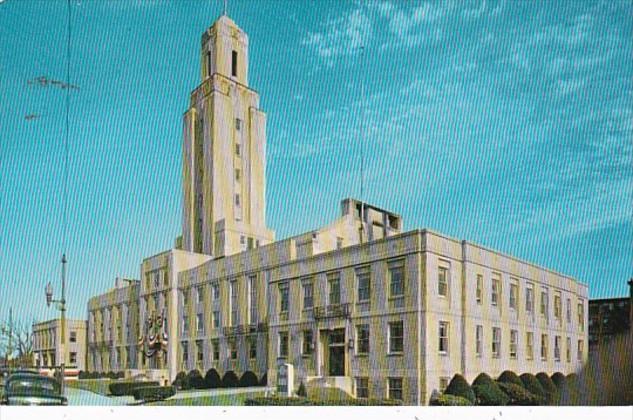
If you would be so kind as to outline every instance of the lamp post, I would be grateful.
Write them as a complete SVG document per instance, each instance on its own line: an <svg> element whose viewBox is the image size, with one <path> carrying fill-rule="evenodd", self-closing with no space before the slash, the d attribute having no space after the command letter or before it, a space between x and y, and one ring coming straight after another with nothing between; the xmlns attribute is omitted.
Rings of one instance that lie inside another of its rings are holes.
<svg viewBox="0 0 633 420"><path fill-rule="evenodd" d="M62 280L61 299L57 300L53 298L53 289L50 281L47 285L45 290L47 306L50 306L51 303L57 303L57 306L61 313L61 328L60 351L60 355L61 361L60 365L61 387L62 395L65 391L65 385L64 381L65 377L65 366L66 354L65 350L66 334L66 303L65 294L66 260L65 254L63 254L61 259L62 267Z"/></svg>

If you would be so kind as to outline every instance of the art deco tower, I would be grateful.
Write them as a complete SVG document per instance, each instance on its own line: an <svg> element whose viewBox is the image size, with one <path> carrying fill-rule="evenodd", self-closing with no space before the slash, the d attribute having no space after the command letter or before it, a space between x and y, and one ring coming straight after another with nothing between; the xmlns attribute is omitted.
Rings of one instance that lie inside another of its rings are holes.
<svg viewBox="0 0 633 420"><path fill-rule="evenodd" d="M189 108L184 115L183 146L183 228L182 249L220 257L232 254L274 241L274 233L265 226L266 114L259 109L259 95L248 86L248 37L228 16L222 16L202 35L201 50L201 70L202 82L191 94Z"/></svg>

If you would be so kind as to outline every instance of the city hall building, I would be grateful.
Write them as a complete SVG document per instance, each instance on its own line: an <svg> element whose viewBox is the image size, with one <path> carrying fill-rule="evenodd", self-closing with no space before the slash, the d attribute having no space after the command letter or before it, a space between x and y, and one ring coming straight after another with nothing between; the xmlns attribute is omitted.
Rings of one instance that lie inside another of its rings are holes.
<svg viewBox="0 0 633 420"><path fill-rule="evenodd" d="M123 370L172 381L179 371L231 370L239 375L248 370L275 385L279 364L293 364L296 385L336 386L358 397L397 398L408 404L426 404L433 390L442 390L455 373L462 373L470 382L482 371L494 376L507 369L519 372L575 372L587 358L587 286L561 274L463 240L454 239L426 229L405 231L400 215L348 197L340 203L340 216L327 226L279 241L265 223L266 115L259 107L259 94L248 85L248 36L231 20L223 15L202 36L200 59L202 82L192 93L183 120L183 196L182 235L170 249L141 261L138 281L118 281L110 293L92 298L88 306L88 370Z"/></svg>

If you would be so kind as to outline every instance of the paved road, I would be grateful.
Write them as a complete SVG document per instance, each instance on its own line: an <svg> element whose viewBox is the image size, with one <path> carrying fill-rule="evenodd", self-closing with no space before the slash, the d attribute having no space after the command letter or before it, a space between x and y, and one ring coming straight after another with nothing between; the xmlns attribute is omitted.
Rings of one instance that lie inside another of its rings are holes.
<svg viewBox="0 0 633 420"><path fill-rule="evenodd" d="M117 406L126 405L134 400L132 397L108 397L88 391L74 388L66 387L66 394L69 406Z"/></svg>

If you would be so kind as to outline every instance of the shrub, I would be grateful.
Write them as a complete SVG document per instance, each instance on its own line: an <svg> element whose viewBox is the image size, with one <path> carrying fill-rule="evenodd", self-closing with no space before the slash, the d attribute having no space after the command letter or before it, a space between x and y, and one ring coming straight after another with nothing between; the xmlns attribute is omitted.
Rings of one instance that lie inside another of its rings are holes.
<svg viewBox="0 0 633 420"><path fill-rule="evenodd" d="M144 387L138 388L133 391L134 400L153 401L163 400L175 395L176 391L173 386L148 386Z"/></svg>
<svg viewBox="0 0 633 420"><path fill-rule="evenodd" d="M262 386L267 386L268 383L267 378L267 373L264 373L259 382L259 385Z"/></svg>
<svg viewBox="0 0 633 420"><path fill-rule="evenodd" d="M187 374L186 373L181 371L177 375L172 384L176 389L185 390L190 389L190 387Z"/></svg>
<svg viewBox="0 0 633 420"><path fill-rule="evenodd" d="M115 380L118 378L117 373L111 371L107 373L108 374L104 376L108 378L108 379Z"/></svg>
<svg viewBox="0 0 633 420"><path fill-rule="evenodd" d="M477 385L472 386L476 399L477 405L484 406L502 406L507 405L510 399L499 387L496 383L492 382L491 384Z"/></svg>
<svg viewBox="0 0 633 420"><path fill-rule="evenodd" d="M558 389L552 380L547 374L543 372L539 372L536 376L537 380L538 380L545 391L548 403L553 403L557 399L558 395Z"/></svg>
<svg viewBox="0 0 633 420"><path fill-rule="evenodd" d="M197 369L194 369L187 374L187 378L188 382L190 388L201 389L205 388L205 383L203 378L200 373Z"/></svg>
<svg viewBox="0 0 633 420"><path fill-rule="evenodd" d="M507 370L506 370L499 376L497 380L500 382L509 383L513 383L516 385L523 387L524 385L521 379L513 371Z"/></svg>
<svg viewBox="0 0 633 420"><path fill-rule="evenodd" d="M350 398L345 400L320 400L298 397L258 397L246 399L244 403L247 406L333 406L337 405L350 406L397 406L402 405L402 402L388 399L367 399L363 398L357 399ZM461 400L468 401L459 397L449 396L452 398L459 398Z"/></svg>
<svg viewBox="0 0 633 420"><path fill-rule="evenodd" d="M565 375L560 372L556 372L551 377L552 381L555 385L559 391L564 388L565 388L567 384L567 380L565 376Z"/></svg>
<svg viewBox="0 0 633 420"><path fill-rule="evenodd" d="M538 380L535 376L529 373L523 373L520 377L525 389L536 396L540 398L539 405L545 404L547 401L547 395L545 391Z"/></svg>
<svg viewBox="0 0 633 420"><path fill-rule="evenodd" d="M303 382L304 381L301 381L297 392L297 396L302 397L307 397L307 391Z"/></svg>
<svg viewBox="0 0 633 420"><path fill-rule="evenodd" d="M472 384L472 386L479 385L484 385L488 386L492 384L495 384L494 380L488 375L485 373L480 373L475 379Z"/></svg>
<svg viewBox="0 0 633 420"><path fill-rule="evenodd" d="M239 380L237 376L234 371L228 370L230 371L225 372L224 376L222 378L222 386L225 388L231 388L238 387L239 385Z"/></svg>
<svg viewBox="0 0 633 420"><path fill-rule="evenodd" d="M498 382L498 385L502 392L506 394L509 399L507 405L518 406L532 406L539 405L541 401L540 397L538 397L533 394L529 392L523 387L512 383Z"/></svg>
<svg viewBox="0 0 633 420"><path fill-rule="evenodd" d="M204 378L205 388L209 389L214 388L219 388L222 386L222 382L218 372L213 368L207 371Z"/></svg>
<svg viewBox="0 0 633 420"><path fill-rule="evenodd" d="M111 395L116 396L133 395L133 391L138 388L146 387L151 386L159 386L158 382L150 381L144 382L114 382L109 385L109 390Z"/></svg>
<svg viewBox="0 0 633 420"><path fill-rule="evenodd" d="M470 403L475 403L476 399L475 395L472 389L468 383L462 375L456 374L452 379L449 384L444 393L445 394L463 397L470 401Z"/></svg>
<svg viewBox="0 0 633 420"><path fill-rule="evenodd" d="M435 399L430 401L430 405L435 406L470 406L473 404L468 399L463 397L448 394L444 394Z"/></svg>
<svg viewBox="0 0 633 420"><path fill-rule="evenodd" d="M242 387L251 387L258 386L259 382L257 376L251 371L245 371L242 375L239 381L239 386Z"/></svg>
<svg viewBox="0 0 633 420"><path fill-rule="evenodd" d="M571 373L567 375L566 378L567 385L573 386L577 385L578 379L578 375L575 373Z"/></svg>
<svg viewBox="0 0 633 420"><path fill-rule="evenodd" d="M117 379L124 379L125 377L125 372L121 371L117 373Z"/></svg>

